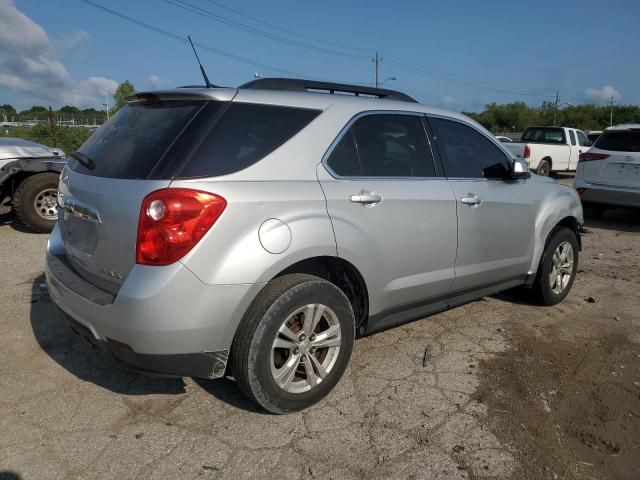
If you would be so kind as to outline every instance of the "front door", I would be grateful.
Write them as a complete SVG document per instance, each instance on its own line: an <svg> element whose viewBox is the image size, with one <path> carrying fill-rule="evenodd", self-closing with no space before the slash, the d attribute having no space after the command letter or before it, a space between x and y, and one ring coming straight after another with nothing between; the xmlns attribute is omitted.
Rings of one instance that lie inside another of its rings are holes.
<svg viewBox="0 0 640 480"><path fill-rule="evenodd" d="M458 218L458 249L455 267L456 277L453 287L454 291L462 291L525 278L530 265L534 242L534 220L535 208L527 180L512 180L508 178L511 167L509 158L489 137L469 125L448 119L430 117L429 121L444 170L456 197Z"/></svg>

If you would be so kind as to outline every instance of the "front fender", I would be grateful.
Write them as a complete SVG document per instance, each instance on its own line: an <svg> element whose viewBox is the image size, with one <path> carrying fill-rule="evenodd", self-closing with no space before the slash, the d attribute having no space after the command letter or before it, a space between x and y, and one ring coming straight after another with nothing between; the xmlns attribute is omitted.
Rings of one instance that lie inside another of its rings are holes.
<svg viewBox="0 0 640 480"><path fill-rule="evenodd" d="M537 181L535 188L539 188L542 194L538 209L536 213L534 235L535 235L534 250L532 257L532 262L530 266L529 273L533 275L536 273L549 236L555 227L567 218L573 218L578 225L582 225L584 221L582 207L578 194L573 188L559 184L551 180L544 179L545 181Z"/></svg>

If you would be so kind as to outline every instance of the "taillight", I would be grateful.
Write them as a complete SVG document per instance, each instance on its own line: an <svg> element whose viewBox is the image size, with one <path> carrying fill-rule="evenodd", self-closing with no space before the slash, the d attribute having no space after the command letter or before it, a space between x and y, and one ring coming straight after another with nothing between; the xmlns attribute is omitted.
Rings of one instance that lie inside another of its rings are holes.
<svg viewBox="0 0 640 480"><path fill-rule="evenodd" d="M581 153L579 156L579 161L585 161L602 160L607 158L611 155L598 153L584 152L586 153Z"/></svg>
<svg viewBox="0 0 640 480"><path fill-rule="evenodd" d="M579 196L583 196L581 195L588 189L584 188L576 188L576 190Z"/></svg>
<svg viewBox="0 0 640 480"><path fill-rule="evenodd" d="M183 188L167 188L152 192L143 199L140 212L137 237L136 263L146 265L153 265L158 266L171 264L181 258L192 249L214 224L226 207L226 200L219 196L206 192Z"/></svg>
<svg viewBox="0 0 640 480"><path fill-rule="evenodd" d="M531 154L531 149L529 145L527 143L524 148L523 157L523 158L527 159L530 158Z"/></svg>

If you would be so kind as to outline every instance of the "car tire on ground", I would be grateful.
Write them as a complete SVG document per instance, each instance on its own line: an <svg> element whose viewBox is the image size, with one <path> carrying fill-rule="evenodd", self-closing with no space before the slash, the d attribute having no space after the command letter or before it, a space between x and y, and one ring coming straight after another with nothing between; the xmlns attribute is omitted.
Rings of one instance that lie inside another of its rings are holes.
<svg viewBox="0 0 640 480"><path fill-rule="evenodd" d="M43 233L51 231L57 220L57 191L59 178L59 174L50 172L46 172L33 175L25 179L20 183L13 196L13 206L19 219L26 227L35 232Z"/></svg>
<svg viewBox="0 0 640 480"><path fill-rule="evenodd" d="M342 290L326 280L308 274L289 274L274 279L261 291L248 310L236 333L231 350L231 372L243 392L258 404L272 413L283 414L304 409L324 398L336 385L345 371L352 351L355 334L354 314L350 302Z"/></svg>
<svg viewBox="0 0 640 480"><path fill-rule="evenodd" d="M536 170L537 175L542 176L550 176L551 172L551 166L548 160L541 160Z"/></svg>
<svg viewBox="0 0 640 480"><path fill-rule="evenodd" d="M575 232L565 227L556 227L550 236L542 256L535 281L532 287L531 292L535 300L542 305L547 306L555 305L563 300L569 292L574 281L579 259L578 241Z"/></svg>

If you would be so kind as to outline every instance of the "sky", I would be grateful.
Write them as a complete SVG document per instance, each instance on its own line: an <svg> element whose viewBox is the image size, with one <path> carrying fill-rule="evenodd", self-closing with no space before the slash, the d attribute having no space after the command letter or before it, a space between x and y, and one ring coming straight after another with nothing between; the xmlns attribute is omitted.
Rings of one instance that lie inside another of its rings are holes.
<svg viewBox="0 0 640 480"><path fill-rule="evenodd" d="M191 34L211 82L232 87L253 79L254 75L298 77L371 85L375 77L374 54L380 52L379 79L386 87L404 91L424 103L459 111L481 111L486 103L523 101L534 107L560 94L560 104L607 103L612 96L617 104L640 104L640 27L640 0L516 1L456 1L408 0L404 1L326 0L322 2L237 0L0 0L0 104L9 103L21 110L35 104L102 108L106 92L111 96L120 82L130 80L138 91L203 83L194 56L184 37Z"/></svg>

